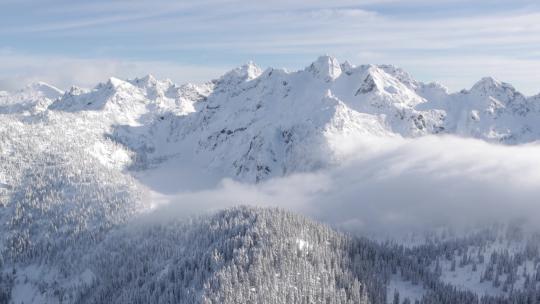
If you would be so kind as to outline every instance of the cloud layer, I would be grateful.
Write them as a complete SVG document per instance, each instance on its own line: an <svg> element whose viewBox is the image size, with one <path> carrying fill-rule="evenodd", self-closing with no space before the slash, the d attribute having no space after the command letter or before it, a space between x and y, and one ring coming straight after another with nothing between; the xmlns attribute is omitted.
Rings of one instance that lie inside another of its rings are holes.
<svg viewBox="0 0 540 304"><path fill-rule="evenodd" d="M382 140L376 144L372 142L358 150L358 157L347 162L341 167L315 173L301 174L271 180L257 185L246 184L224 179L216 188L194 192L185 192L159 198L169 203L157 209L156 215L176 216L216 209L239 204L265 206L276 206L302 213L322 221L351 230L366 233L388 233L421 231L441 226L450 226L458 229L498 221L504 222L518 219L539 228L536 220L540 212L540 145L504 146L489 144L482 141L452 137L426 137L407 140L402 139Z"/></svg>

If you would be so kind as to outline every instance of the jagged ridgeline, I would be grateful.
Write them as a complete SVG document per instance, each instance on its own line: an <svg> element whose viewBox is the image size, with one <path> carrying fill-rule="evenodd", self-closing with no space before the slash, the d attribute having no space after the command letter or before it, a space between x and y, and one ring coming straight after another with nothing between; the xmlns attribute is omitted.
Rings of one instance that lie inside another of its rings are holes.
<svg viewBox="0 0 540 304"><path fill-rule="evenodd" d="M351 154L351 148L343 143L358 143L372 137L380 138L411 137L446 134L480 139L490 142L513 145L536 142L540 139L540 95L527 97L508 84L489 77L481 79L470 89L452 93L440 84L419 82L401 68L389 65L353 65L329 56L322 56L304 69L296 71L269 68L264 71L251 62L206 83L177 85L168 80L160 81L150 76L130 80L110 79L89 90L75 87L64 92L43 83L37 83L14 93L0 92L0 115L23 117L27 123L44 118L53 121L64 120L60 125L50 124L51 128L76 129L84 126L94 134L95 143L99 143L106 137L133 152L130 169L143 169L156 166L168 160L187 165L197 164L218 174L249 182L258 182L298 172L307 172L340 164ZM103 160L110 156L106 153L98 153Z"/></svg>

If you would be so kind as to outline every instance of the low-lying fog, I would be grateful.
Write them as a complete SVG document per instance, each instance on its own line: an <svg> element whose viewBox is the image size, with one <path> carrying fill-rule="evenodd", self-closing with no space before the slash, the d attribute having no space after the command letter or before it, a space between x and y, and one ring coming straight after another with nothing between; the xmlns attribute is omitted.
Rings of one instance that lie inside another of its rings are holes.
<svg viewBox="0 0 540 304"><path fill-rule="evenodd" d="M275 178L259 184L248 184L225 178L210 190L184 191L171 195L153 193L152 200L163 203L153 212L155 216L176 216L217 209L235 205L276 206L304 214L321 221L353 231L372 233L412 232L442 226L449 226L457 229L495 221L519 220L534 225L540 225L540 144L509 146L491 144L478 140L453 137L428 136L416 139L384 139L367 141L356 148L354 156L338 167L311 173L296 174L281 178Z"/></svg>

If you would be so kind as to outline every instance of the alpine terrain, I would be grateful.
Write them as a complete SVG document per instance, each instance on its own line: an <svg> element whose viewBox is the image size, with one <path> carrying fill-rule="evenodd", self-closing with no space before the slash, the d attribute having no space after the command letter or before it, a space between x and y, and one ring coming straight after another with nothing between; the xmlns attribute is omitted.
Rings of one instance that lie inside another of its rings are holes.
<svg viewBox="0 0 540 304"><path fill-rule="evenodd" d="M350 160L377 151L374 142L410 140L428 136L469 138L499 146L533 146L540 140L540 96L525 96L509 84L487 76L468 89L452 93L441 84L419 82L401 68L389 65L354 65L323 55L299 71L269 68L264 70L250 62L206 83L180 85L149 76L126 80L111 78L90 89L74 86L64 91L40 81L15 92L0 92L0 303L442 303L540 303L540 232L515 222L492 223L461 233L446 226L402 239L375 237L341 229L340 223L326 223L280 208L254 206L258 197L233 202L232 206L189 212L174 195L183 192L210 191L225 180L253 189L264 183L275 193L274 181L348 166Z"/></svg>

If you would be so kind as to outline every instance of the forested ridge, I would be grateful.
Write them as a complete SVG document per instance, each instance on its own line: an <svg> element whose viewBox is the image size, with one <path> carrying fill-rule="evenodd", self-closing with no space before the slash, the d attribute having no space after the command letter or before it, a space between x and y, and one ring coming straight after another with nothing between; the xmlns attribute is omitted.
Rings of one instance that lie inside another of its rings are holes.
<svg viewBox="0 0 540 304"><path fill-rule="evenodd" d="M532 260L538 266L538 246L530 239L523 250L510 254L507 249L485 256L487 246L493 242L502 242L492 229L478 232L475 236L448 241L438 240L425 245L410 248L390 242L382 243L341 233L327 226L283 210L245 207L237 207L207 215L180 220L134 222L112 230L99 243L84 236L66 245L66 250L60 254L45 252L41 255L23 255L14 260L5 255L3 265L2 290L3 302L9 303L10 291L15 281L32 280L24 270L30 264L37 264L43 267L57 268L58 277L70 278L77 273L85 274L86 280L76 284L61 284L55 280L47 282L34 282L49 298L64 303L396 303L535 303L539 298L538 284L540 276L536 268L526 271L519 267ZM447 262L455 271L468 266L485 269L482 278L494 285L504 285L507 292L499 296L481 296L441 281L441 266ZM396 277L426 291L416 299L400 296L398 291L388 289L389 282ZM515 283L521 278L525 281L524 287Z"/></svg>

